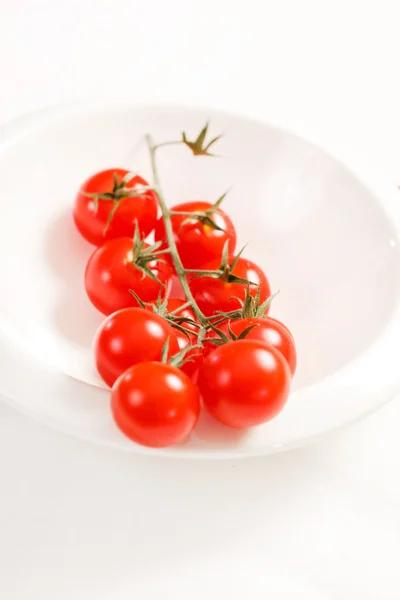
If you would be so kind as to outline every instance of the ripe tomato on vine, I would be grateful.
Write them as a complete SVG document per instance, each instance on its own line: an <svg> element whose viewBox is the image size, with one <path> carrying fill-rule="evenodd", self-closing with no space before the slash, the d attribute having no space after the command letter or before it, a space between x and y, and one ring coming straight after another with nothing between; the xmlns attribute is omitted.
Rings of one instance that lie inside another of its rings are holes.
<svg viewBox="0 0 400 600"><path fill-rule="evenodd" d="M156 159L159 149L177 143L190 150L194 156L214 157L214 146L220 136L208 140L208 123L194 140L183 132L180 139L155 144L150 136L146 136L153 176L151 185L137 174L121 169L109 169L96 173L82 185L76 197L73 214L78 231L91 243L97 246L86 265L85 287L92 304L107 316L94 338L94 356L97 369L106 384L111 387L111 408L115 423L125 436L137 443L156 448L185 442L195 427L201 410L201 402L214 418L230 428L248 428L267 422L279 413L286 403L297 364L296 348L293 337L284 324L268 315L272 298L269 280L263 269L240 252L236 253L236 229L230 216L222 206L226 193L215 202L201 201L185 202L168 208L161 186ZM154 232L154 243L148 243L145 237ZM175 294L180 297L169 296L173 280Z"/></svg>

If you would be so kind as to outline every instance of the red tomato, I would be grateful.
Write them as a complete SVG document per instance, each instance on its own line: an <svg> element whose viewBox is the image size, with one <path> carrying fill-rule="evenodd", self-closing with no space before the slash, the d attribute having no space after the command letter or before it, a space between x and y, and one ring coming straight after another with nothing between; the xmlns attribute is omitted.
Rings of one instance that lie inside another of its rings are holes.
<svg viewBox="0 0 400 600"><path fill-rule="evenodd" d="M177 276L174 274L172 281L170 294L175 298L185 300L185 294L183 290L180 282Z"/></svg>
<svg viewBox="0 0 400 600"><path fill-rule="evenodd" d="M124 372L115 383L112 390L111 403L112 412L116 423L123 433L132 440L143 445L153 447L163 447L184 442L193 429L198 419L200 411L200 398L198 390L189 377L176 367L158 362L145 362L136 365Z"/></svg>
<svg viewBox="0 0 400 600"><path fill-rule="evenodd" d="M215 229L200 220L194 219L184 223L188 216L173 216L171 220L178 252L185 268L198 268L203 264L215 258L220 258L225 242L229 239L229 252L233 254L236 243L236 233L232 221L222 210L218 209L211 218L223 231ZM203 212L213 207L209 202L196 201L176 205L170 210L189 212ZM157 222L155 229L155 241L162 241L166 239L164 222L161 217Z"/></svg>
<svg viewBox="0 0 400 600"><path fill-rule="evenodd" d="M217 311L229 312L233 310L240 309L241 305L237 298L244 300L246 290L247 286L241 283L229 283L220 279L209 277L192 278L189 283L192 293L201 311L207 316L211 316ZM250 292L253 297L256 294L257 286L261 285L260 292L260 303L267 299L271 294L269 283L262 269L250 260L240 257L237 262L232 274L236 276L250 281L256 285L250 286ZM221 259L218 258L200 267L205 270L219 270ZM232 262L232 257L229 262Z"/></svg>
<svg viewBox="0 0 400 600"><path fill-rule="evenodd" d="M85 273L85 285L86 291L93 305L101 312L106 315L110 314L122 308L138 305L134 297L129 292L130 288L145 302L155 302L160 292L167 293L172 277L171 268L166 263L155 261L149 262L148 266L161 282L162 286L147 275L140 269L133 265L133 243L131 238L120 238L106 242L103 246L94 251L88 261Z"/></svg>
<svg viewBox="0 0 400 600"><path fill-rule="evenodd" d="M175 331L162 317L141 308L126 308L113 313L105 320L96 333L93 346L96 366L101 378L111 387L115 380L128 368L140 362L157 360L161 360L162 348L169 337L169 357L179 352L179 346Z"/></svg>
<svg viewBox="0 0 400 600"><path fill-rule="evenodd" d="M279 350L287 361L292 375L296 372L297 358L295 343L293 337L287 327L279 321L271 317L263 318L248 318L235 321L229 321L230 328L234 335L238 336L246 329L253 324L255 326L250 330L245 337L246 340L257 340L273 346ZM204 352L206 356L217 347L210 343L205 345ZM228 322L218 326L229 338ZM217 337L219 336L212 331L212 337Z"/></svg>
<svg viewBox="0 0 400 600"><path fill-rule="evenodd" d="M113 192L114 174L116 174L119 184L129 171L117 168L105 170L95 174L82 184L75 201L73 215L77 228L85 239L95 245L99 246L108 240L120 237L132 237L137 221L141 233L144 238L154 229L157 219L158 203L156 194L152 191L148 191L139 196L131 198L127 197L121 199L109 225L108 220L114 205L114 201L99 199L97 210L95 200L84 193L97 193L101 194ZM147 182L138 175L127 182L124 188L131 189L140 186L148 186Z"/></svg>
<svg viewBox="0 0 400 600"><path fill-rule="evenodd" d="M213 351L204 361L199 373L197 384L205 405L211 414L219 421L226 425L236 428L248 428L262 423L271 419L278 414L283 407L289 395L291 377L288 365L282 354L275 348L255 340L239 340L222 346Z"/></svg>

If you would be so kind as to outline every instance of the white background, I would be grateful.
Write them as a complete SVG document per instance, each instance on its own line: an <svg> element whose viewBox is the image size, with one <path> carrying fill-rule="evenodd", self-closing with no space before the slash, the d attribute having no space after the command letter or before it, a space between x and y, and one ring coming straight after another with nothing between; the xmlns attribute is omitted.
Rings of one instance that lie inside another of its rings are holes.
<svg viewBox="0 0 400 600"><path fill-rule="evenodd" d="M363 423L308 448L263 459L218 463L173 461L138 457L92 446L43 427L0 404L0 597L9 600L97 600L209 598L295 600L399 600L400 594L398 559L400 552L400 400L396 400ZM396 1L269 1L173 0L0 0L0 122L32 109L57 102L98 97L124 97L139 101L165 101L211 105L258 116L297 131L343 157L386 173L395 186L400 180L400 97L399 74L400 39Z"/></svg>

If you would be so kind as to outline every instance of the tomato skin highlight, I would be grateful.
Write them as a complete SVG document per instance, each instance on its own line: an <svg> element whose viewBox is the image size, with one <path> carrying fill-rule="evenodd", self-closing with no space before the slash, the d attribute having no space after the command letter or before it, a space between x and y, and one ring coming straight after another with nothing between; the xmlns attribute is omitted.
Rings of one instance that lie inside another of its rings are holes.
<svg viewBox="0 0 400 600"><path fill-rule="evenodd" d="M229 283L222 280L206 276L193 278L189 282L190 288L197 304L202 312L207 316L211 316L218 311L228 312L234 310L240 309L241 305L238 299L244 301L247 285L240 283ZM271 290L267 277L261 268L250 260L240 257L234 269L232 274L238 277L248 280L255 284L249 287L251 295L254 297L260 284L260 304L271 295ZM220 266L220 259L214 259L200 268L207 270L218 270ZM232 262L233 258L231 256L229 262Z"/></svg>
<svg viewBox="0 0 400 600"><path fill-rule="evenodd" d="M244 339L249 340L257 340L268 345L272 345L282 353L288 364L292 375L295 373L297 364L297 354L294 339L288 328L282 323L274 318L267 316L268 317L250 318L229 321L229 327L227 322L218 327L229 337L229 329L231 330L234 335L238 336L246 329L252 325L255 325L247 334ZM217 347L210 343L205 345L205 355L207 355ZM218 337L214 332L212 337Z"/></svg>
<svg viewBox="0 0 400 600"><path fill-rule="evenodd" d="M139 308L126 308L111 314L100 326L95 336L93 345L96 367L100 375L107 385L112 386L117 378L128 368L140 362L161 360L162 348L169 337L169 357L179 352L179 346L175 330L161 317L147 310Z"/></svg>
<svg viewBox="0 0 400 600"><path fill-rule="evenodd" d="M233 223L227 214L219 209L211 216L215 223L225 231L217 230L198 220L194 220L184 223L188 216L172 216L171 220L177 249L184 267L192 269L198 268L203 264L215 258L220 259L225 242L229 241L228 250L233 255L236 243L236 233ZM197 212L203 212L213 207L210 203L202 201L194 201L180 204L172 207L170 211ZM161 217L157 222L154 233L156 241L166 241L166 234L163 220Z"/></svg>
<svg viewBox="0 0 400 600"><path fill-rule="evenodd" d="M157 362L143 362L132 367L123 373L114 384L111 397L111 407L114 419L117 425L124 434L133 441L142 445L155 448L168 446L184 442L190 434L198 419L200 411L200 396L196 387L187 375L174 366Z"/></svg>
<svg viewBox="0 0 400 600"><path fill-rule="evenodd" d="M244 429L263 423L273 418L281 411L287 400L290 390L291 376L289 366L281 353L272 346L267 346L262 342L254 340L239 340L224 345L211 352L204 362L200 370L197 384L206 407L213 417L222 423L233 428Z"/></svg>
<svg viewBox="0 0 400 600"><path fill-rule="evenodd" d="M112 201L99 199L97 209L93 198L87 197L84 193L103 193L112 192L114 183L114 172L120 182L129 172L119 168L103 170L93 175L83 183L76 197L73 212L73 217L77 228L83 237L91 244L99 246L108 240L120 237L132 237L137 223L143 239L153 231L157 220L158 203L156 194L151 190L133 198L122 198L109 226L108 223L109 216L114 204ZM129 180L125 187L130 189L139 186L148 186L148 182L138 175Z"/></svg>
<svg viewBox="0 0 400 600"><path fill-rule="evenodd" d="M103 314L108 315L118 310L131 306L138 306L137 301L128 290L132 289L145 302L155 302L160 292L164 294L168 293L172 277L172 271L168 264L156 260L147 264L164 285L162 286L132 264L132 253L133 243L131 238L118 238L109 241L94 251L87 263L85 274L85 288L88 296L93 305Z"/></svg>

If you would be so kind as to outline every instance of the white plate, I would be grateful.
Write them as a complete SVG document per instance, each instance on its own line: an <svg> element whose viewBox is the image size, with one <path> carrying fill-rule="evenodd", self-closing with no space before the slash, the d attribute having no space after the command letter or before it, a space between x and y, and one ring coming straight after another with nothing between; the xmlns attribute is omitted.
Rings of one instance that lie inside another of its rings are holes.
<svg viewBox="0 0 400 600"><path fill-rule="evenodd" d="M109 396L93 367L90 341L102 318L85 297L82 279L85 263L92 249L76 232L70 215L74 196L81 182L93 172L106 167L119 166L135 169L150 179L149 162L143 136L148 131L159 141L177 138L183 129L194 135L209 118L213 134L226 133L218 148L224 159L194 158L180 146L164 150L161 159L161 174L165 195L171 203L199 199L214 200L233 184L225 205L239 229L239 243L250 242L247 255L265 268L274 290L280 290L271 313L286 322L296 338L299 362L292 393L284 411L274 421L244 433L227 430L204 415L190 441L183 446L150 452L178 456L204 457L241 456L267 453L301 444L363 416L394 395L400 387L398 360L400 341L400 256L398 246L400 223L400 199L396 190L369 179L368 173L362 174L364 185L341 164L320 149L291 134L252 120L217 111L171 107L153 107L81 105L44 110L7 125L0 133L0 170L2 213L0 221L0 276L4 286L0 298L0 391L22 409L56 427L87 439L135 451L147 451L126 440L113 424L109 410Z"/></svg>

